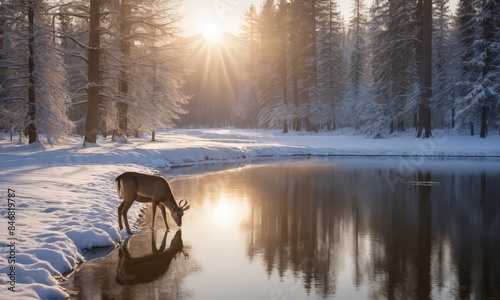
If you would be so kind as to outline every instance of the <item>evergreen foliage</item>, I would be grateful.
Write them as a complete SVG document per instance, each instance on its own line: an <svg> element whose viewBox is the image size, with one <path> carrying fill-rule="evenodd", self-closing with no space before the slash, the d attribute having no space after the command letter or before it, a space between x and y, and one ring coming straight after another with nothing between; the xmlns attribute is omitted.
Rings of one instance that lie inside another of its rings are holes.
<svg viewBox="0 0 500 300"><path fill-rule="evenodd" d="M207 108L216 116L225 116L223 121L212 120L211 124L230 124L230 120L238 120L239 125L247 127L279 128L286 132L292 130L320 131L349 126L368 136L381 137L418 127L417 136L421 135L424 122L443 129L455 128L462 134L478 134L483 138L500 125L500 2L496 0L460 0L455 16L450 15L449 0L433 0L431 17L424 7L430 9L428 0L374 0L368 9L364 0L353 0L348 23L340 12L338 0L263 0L260 6L252 6L244 13L241 39L232 38L233 49L245 49L236 55L214 51L210 52L222 65L231 55L247 74L224 73L223 76L237 77L237 88L228 92L239 96L239 104L235 110L224 101ZM0 129L29 135L29 142L38 141L40 133L49 139L61 137L70 132L105 136L113 130L119 129L126 134L137 134L175 125L189 99L182 89L187 73L184 61L190 55L183 52L187 43L178 37L177 25L180 18L175 9L178 0L59 1L37 0L9 0L0 2ZM424 27L432 16L432 73L426 72L429 31L424 36ZM99 48L89 46L91 34L96 42L96 31ZM90 3L98 4L98 9L90 13ZM89 30L97 16L99 27ZM432 110L432 121L424 119ZM217 67L212 65L207 73L214 72ZM430 137L430 129L423 136Z"/></svg>
<svg viewBox="0 0 500 300"><path fill-rule="evenodd" d="M448 0L435 0L431 3L425 0L374 0L368 13L363 0L353 0L351 13L346 34L343 27L344 22L336 0L278 1L265 0L258 17L261 23L256 40L260 50L253 54L259 73L254 74L257 84L259 125L268 128L284 126L284 130L330 130L340 126L352 127L369 136L380 137L418 127L418 136L431 137L431 123L434 128L457 128L461 133L463 128L470 127L472 135L475 127L480 127L480 137L486 136L488 128L499 128L499 48L499 2L494 0L460 0L455 19L451 16Z"/></svg>
<svg viewBox="0 0 500 300"><path fill-rule="evenodd" d="M40 1L9 1L2 4L1 24L2 30L0 56L0 122L0 128L6 130L29 133L29 143L39 141L39 135L44 134L50 142L50 138L59 138L71 131L72 125L67 115L69 100L67 92L68 84L66 77L66 68L61 53L57 51L60 41L52 34L52 12L47 3ZM23 138L20 133L19 138Z"/></svg>

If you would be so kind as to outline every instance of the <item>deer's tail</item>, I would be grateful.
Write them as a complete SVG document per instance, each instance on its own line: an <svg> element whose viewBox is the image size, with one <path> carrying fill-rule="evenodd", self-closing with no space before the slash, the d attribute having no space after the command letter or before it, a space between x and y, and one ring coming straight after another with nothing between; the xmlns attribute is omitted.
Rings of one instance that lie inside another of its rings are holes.
<svg viewBox="0 0 500 300"><path fill-rule="evenodd" d="M117 189L118 198L121 199L123 198L120 192L121 188L121 175L117 177L116 177L115 181L116 191Z"/></svg>

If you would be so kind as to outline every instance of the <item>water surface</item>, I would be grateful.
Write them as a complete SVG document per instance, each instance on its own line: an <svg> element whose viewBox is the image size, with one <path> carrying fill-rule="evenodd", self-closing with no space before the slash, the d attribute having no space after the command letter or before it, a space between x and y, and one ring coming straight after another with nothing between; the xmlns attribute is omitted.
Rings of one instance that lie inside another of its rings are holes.
<svg viewBox="0 0 500 300"><path fill-rule="evenodd" d="M165 232L162 218L157 215L156 229L151 231L148 219L141 223L141 232L125 242L126 246L104 258L87 263L63 286L80 292L79 299L370 299L500 299L500 163L494 160L454 161L429 160L415 168L415 162L391 159L377 160L312 159L305 161L266 163L207 174L178 178L170 183L175 195L189 200L192 208L185 214L181 232L169 217L170 232Z"/></svg>

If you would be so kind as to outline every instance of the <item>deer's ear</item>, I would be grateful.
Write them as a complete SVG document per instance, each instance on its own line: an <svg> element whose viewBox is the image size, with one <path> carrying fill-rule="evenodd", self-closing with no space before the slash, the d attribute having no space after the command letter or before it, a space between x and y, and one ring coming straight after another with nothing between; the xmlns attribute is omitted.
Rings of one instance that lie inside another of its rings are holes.
<svg viewBox="0 0 500 300"><path fill-rule="evenodd" d="M190 205L188 205L182 209L184 210L182 211L185 211L189 209L190 207Z"/></svg>

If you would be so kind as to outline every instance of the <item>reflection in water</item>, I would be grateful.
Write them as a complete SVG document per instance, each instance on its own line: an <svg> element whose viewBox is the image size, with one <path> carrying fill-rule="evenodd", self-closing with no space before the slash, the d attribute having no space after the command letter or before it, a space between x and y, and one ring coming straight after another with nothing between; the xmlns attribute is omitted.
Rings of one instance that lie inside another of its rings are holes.
<svg viewBox="0 0 500 300"><path fill-rule="evenodd" d="M150 230L151 219L148 213L148 219L142 221L140 234L127 238L122 246L110 255L106 257L85 263L82 268L61 285L70 291L78 291L78 295L70 299L83 299L87 300L104 299L180 299L187 298L190 291L182 287L183 282L188 275L199 271L199 267L194 260L183 255L185 248L180 229L174 235L162 229ZM156 228L160 227L162 220L157 219ZM161 237L159 248L157 242L157 237Z"/></svg>
<svg viewBox="0 0 500 300"><path fill-rule="evenodd" d="M343 168L327 163L298 163L250 167L176 182L176 187L189 198L203 198L212 205L221 205L217 196L222 191L235 199L248 199L248 215L241 217L242 232L246 235L248 261L262 260L269 279L274 273L285 282L291 274L308 293L324 298L353 298L422 299L451 298L465 299L474 298L487 299L500 298L500 184L500 173L478 174L447 171L438 172L422 170L403 181L390 185L388 178L394 178L395 170L375 168ZM280 290L277 298L296 298L297 287ZM197 194L187 196L194 185Z"/></svg>
<svg viewBox="0 0 500 300"><path fill-rule="evenodd" d="M140 234L134 235L120 251L116 251L105 259L84 264L84 268L64 285L67 289L80 291L79 299L332 299L500 299L500 168L489 171L470 171L464 162L436 161L431 170L422 168L402 177L395 160L371 161L371 165L359 161L314 160L302 162L249 166L233 170L190 177L178 177L170 183L176 194L190 200L191 208L180 233L163 235L159 248L150 231L150 220L146 220ZM189 247L189 259L184 259L179 253L183 247ZM156 238L164 232L157 228ZM485 162L477 162L480 170Z"/></svg>
<svg viewBox="0 0 500 300"><path fill-rule="evenodd" d="M158 250L156 246L155 232L151 231L151 245L152 253L137 257L131 257L128 248L130 237L125 240L119 251L119 259L116 274L116 279L119 284L124 285L131 285L151 282L158 279L168 271L172 259L182 252L187 258L187 254L183 250L183 244L181 230L178 230L171 242L169 248L165 249L166 245L167 237L168 232L165 231L160 248Z"/></svg>

